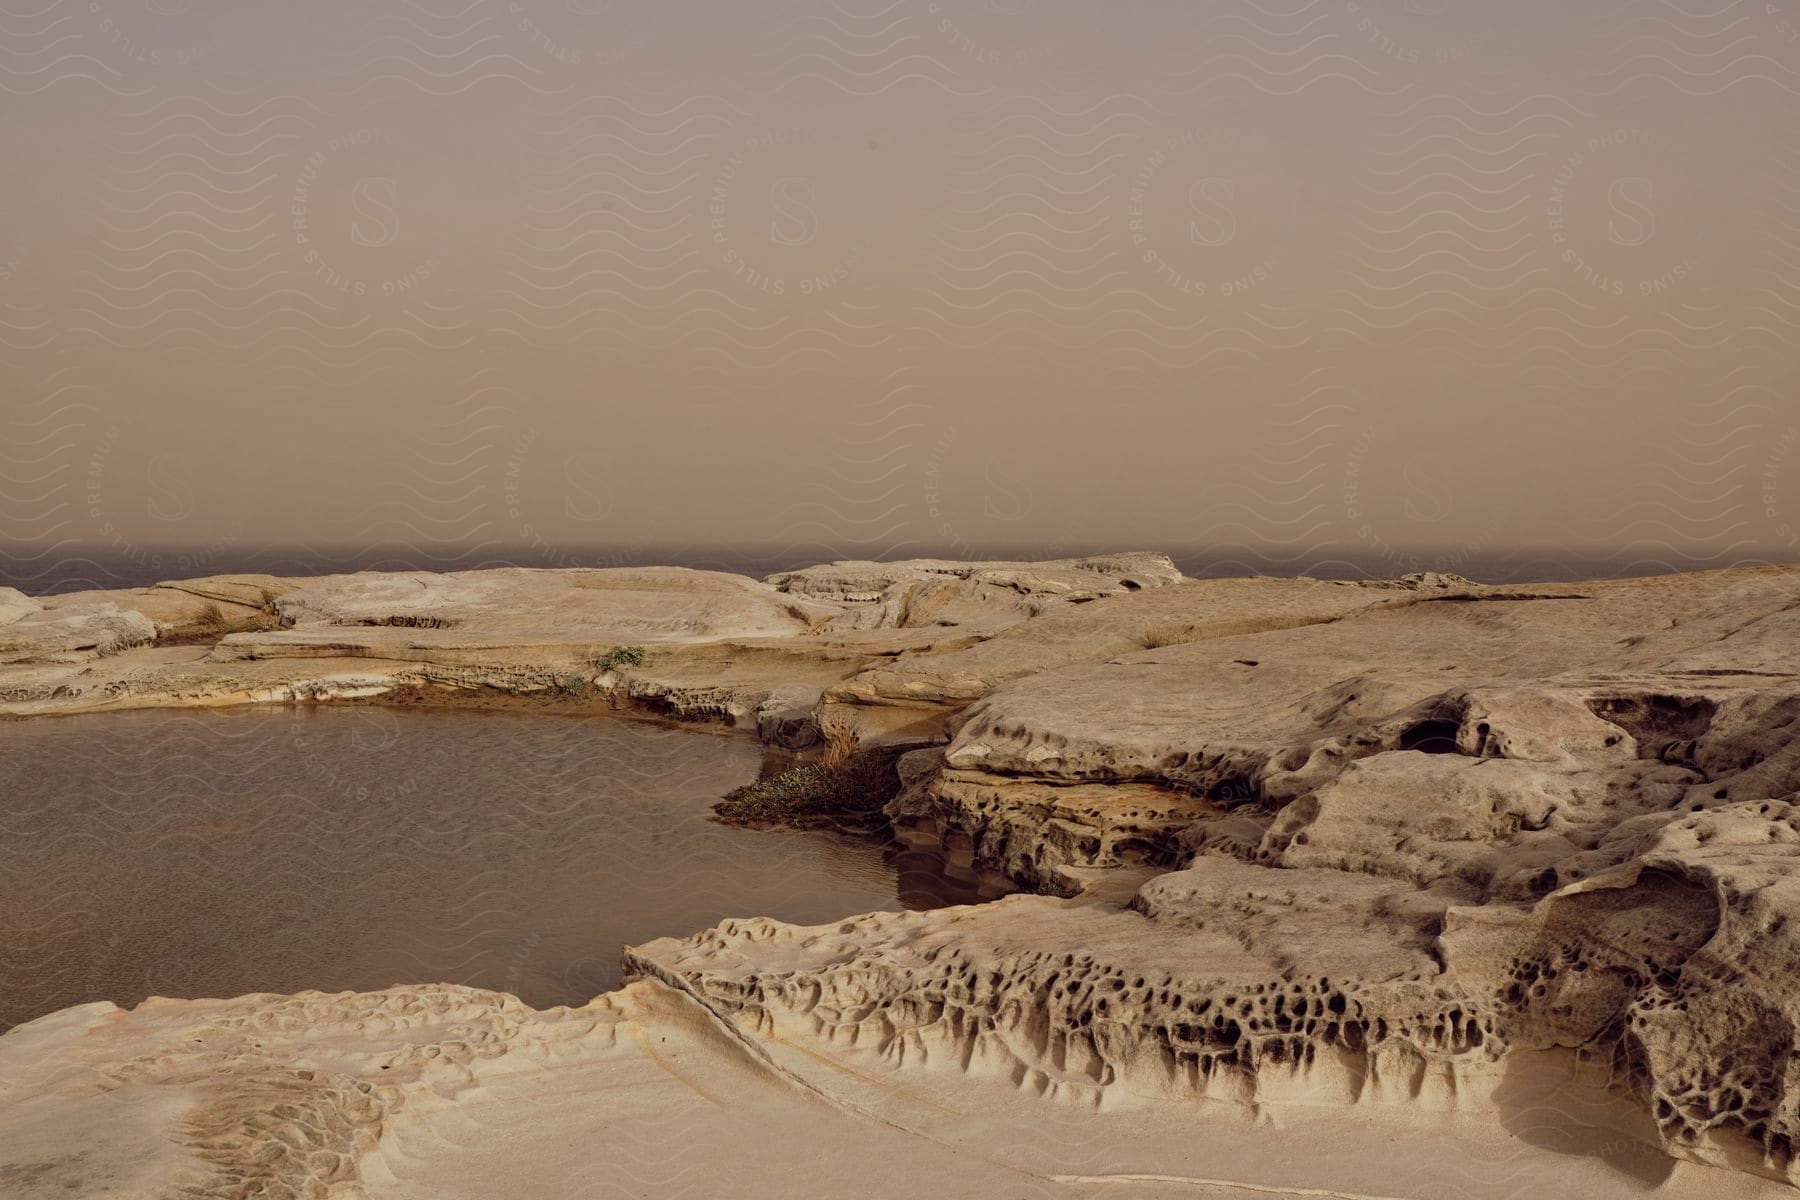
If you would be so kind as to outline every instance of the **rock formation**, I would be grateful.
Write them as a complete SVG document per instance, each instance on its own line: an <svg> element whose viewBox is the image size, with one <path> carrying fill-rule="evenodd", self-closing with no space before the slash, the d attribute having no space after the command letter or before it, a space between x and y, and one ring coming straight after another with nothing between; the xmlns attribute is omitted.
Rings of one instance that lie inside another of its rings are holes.
<svg viewBox="0 0 1800 1200"><path fill-rule="evenodd" d="M281 628L222 634L213 646L146 646L172 620L160 591L230 597L228 579L40 602L0 593L0 710L8 714L392 692L553 694L571 672L622 703L742 724L789 748L810 743L823 710L851 708L875 735L937 736L938 746L906 755L889 817L904 837L937 842L1025 893L961 909L857 916L817 929L746 919L625 951L634 984L583 1009L533 1013L509 999L461 990L86 1007L37 1021L0 1039L1 1114L64 1111L96 1121L114 1095L145 1131L181 1122L192 1194L325 1194L409 1195L405 1107L443 1123L464 1103L491 1114L494 1087L555 1089L559 1062L595 1081L640 1069L665 1028L691 1040L686 1087L753 1077L780 1091L772 1129L817 1109L916 1155L922 1175L968 1168L958 1127L1005 1135L1007 1148L977 1147L997 1187L1047 1194L1511 1195L1526 1187L1603 1195L1754 1195L1800 1179L1800 926L1800 568L1765 568L1564 586L1486 587L1438 574L1381 584L1181 579L1159 555L1114 555L1049 564L841 563L755 580L679 570L467 573L266 581ZM1404 1139L1423 1130L1484 1168L1450 1180L1415 1164L1299 1170L1291 1160L1233 1164L1205 1139L1239 1113L1275 1124L1291 1148L1323 1136L1292 1114L1323 1113ZM642 666L601 669L606 649L643 644ZM1192 1138L1182 1170L1144 1169Z"/></svg>

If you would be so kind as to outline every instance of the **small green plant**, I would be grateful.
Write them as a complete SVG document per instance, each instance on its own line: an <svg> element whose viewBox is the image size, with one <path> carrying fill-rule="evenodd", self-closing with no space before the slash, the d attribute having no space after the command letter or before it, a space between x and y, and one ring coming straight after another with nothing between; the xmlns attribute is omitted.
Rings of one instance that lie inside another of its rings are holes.
<svg viewBox="0 0 1800 1200"><path fill-rule="evenodd" d="M918 747L916 743L862 746L859 723L848 713L831 709L818 718L824 748L818 761L800 763L732 791L713 810L724 823L754 826L784 825L802 827L828 825L844 831L867 833L885 828L884 806L901 790L897 766L900 756Z"/></svg>
<svg viewBox="0 0 1800 1200"><path fill-rule="evenodd" d="M732 791L713 810L723 823L748 826L831 827L844 832L868 834L887 828L883 807L898 794L901 785L897 767L898 757L918 747L916 743L858 748L834 768L822 762L802 763Z"/></svg>
<svg viewBox="0 0 1800 1200"><path fill-rule="evenodd" d="M585 702L593 695L594 685L592 681L579 675L568 675L557 678L554 686L558 695L563 698L580 702Z"/></svg>
<svg viewBox="0 0 1800 1200"><path fill-rule="evenodd" d="M785 823L794 819L797 814L813 810L828 787L830 777L818 763L808 763L792 767L780 773L734 789L714 809L721 817L731 823L752 825Z"/></svg>
<svg viewBox="0 0 1800 1200"><path fill-rule="evenodd" d="M445 629L453 627L453 622L444 618L429 615L407 614L397 614L378 619L368 618L362 623L370 626L436 629Z"/></svg>
<svg viewBox="0 0 1800 1200"><path fill-rule="evenodd" d="M623 666L640 667L644 665L647 655L645 647L641 645L616 646L595 660L595 665L603 672L616 670Z"/></svg>
<svg viewBox="0 0 1800 1200"><path fill-rule="evenodd" d="M217 603L209 601L200 609L194 623L203 629L223 632L229 625L228 619L223 611Z"/></svg>

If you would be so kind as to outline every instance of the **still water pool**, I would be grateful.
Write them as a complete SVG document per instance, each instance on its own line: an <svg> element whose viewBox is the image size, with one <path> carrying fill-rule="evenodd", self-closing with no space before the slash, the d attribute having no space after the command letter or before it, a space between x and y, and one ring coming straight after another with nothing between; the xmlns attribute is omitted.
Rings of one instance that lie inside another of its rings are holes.
<svg viewBox="0 0 1800 1200"><path fill-rule="evenodd" d="M375 988L408 982L452 982L512 992L532 1005L577 1004L618 984L619 946L702 929L730 915L820 924L866 910L933 907L977 899L927 858L840 834L732 829L707 819L722 793L757 777L763 749L747 738L610 718L329 708L121 713L0 724L0 1028L76 1003L105 999L129 1006L150 995L185 997Z"/></svg>

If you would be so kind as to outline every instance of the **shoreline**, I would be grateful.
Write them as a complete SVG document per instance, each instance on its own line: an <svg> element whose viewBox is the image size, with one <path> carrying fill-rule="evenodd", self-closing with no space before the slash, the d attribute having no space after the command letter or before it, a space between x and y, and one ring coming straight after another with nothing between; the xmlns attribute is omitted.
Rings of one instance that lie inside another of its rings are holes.
<svg viewBox="0 0 1800 1200"><path fill-rule="evenodd" d="M286 1014L275 1059L242 1051L244 1072L315 1057L353 1011L393 1012L414 1046L417 1022L475 1020L511 1087L530 1095L540 1038L573 1038L593 1088L640 1070L642 1037L698 1028L688 1085L702 1091L751 1077L868 1128L903 1110L907 1129L929 1127L912 1088L935 1087L965 1119L1006 1079L1011 1122L1080 1111L1069 1136L1123 1135L1111 1112L1149 1113L1170 1131L1217 1101L1269 1114L1320 1108L1353 1128L1378 1106L1425 1130L1442 1110L1506 1116L1535 1063L1602 1049L1624 1072L1591 1095L1663 1163L1613 1170L1605 1135L1550 1151L1502 1122L1491 1148L1537 1170L1575 1172L1596 1195L1760 1195L1761 1181L1799 1182L1800 1097L1752 1067L1800 1035L1800 1005L1781 984L1789 914L1800 917L1800 761L1782 733L1800 716L1800 567L1772 567L1540 587L1487 587L1445 574L1363 583L1267 579L1187 580L1155 554L1120 554L1051 563L836 563L759 580L674 569L375 575L277 581L280 628L227 634L195 659L132 645L158 624L187 622L204 597L272 586L257 579L191 580L166 594L68 601L0 624L17 658L20 624L43 631L36 661L0 665L0 712L63 712L120 701L201 705L246 691L324 704L620 717L756 737L786 753L809 753L829 712L853 712L875 744L935 725L942 735L898 758L901 792L882 807L897 836L927 838L1022 890L962 909L860 915L805 929L755 918L624 949L636 980L577 1009L540 1012L429 985L385 994L175 1002L132 1013L66 1010L13 1048L77 1036L85 1054L139 1056L165 1030ZM390 1155L436 1076L428 1069L384 1099L380 1132L337 1166L372 1196L410 1196ZM1176 1170L1170 1141L1111 1171L1047 1170L1046 1188L1205 1186L1227 1176ZM398 1063L379 1037L341 1067L352 1078ZM1316 1184L1343 1193L1371 1183L1354 1162ZM643 666L596 672L610 648L642 646ZM561 678L619 703L550 699ZM1259 1178L1276 1190L1293 1174L1268 1161ZM42 1078L30 1096L62 1095Z"/></svg>

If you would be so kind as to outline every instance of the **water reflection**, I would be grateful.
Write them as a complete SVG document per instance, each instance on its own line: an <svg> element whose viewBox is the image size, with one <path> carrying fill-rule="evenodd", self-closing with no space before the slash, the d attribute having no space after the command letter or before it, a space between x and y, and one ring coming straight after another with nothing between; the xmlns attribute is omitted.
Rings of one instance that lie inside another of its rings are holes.
<svg viewBox="0 0 1800 1200"><path fill-rule="evenodd" d="M764 915L799 923L826 923L857 912L973 902L989 893L927 853L838 834L733 829L707 819L714 800L758 773L762 749L747 738L600 718L325 708L191 713L143 712L0 724L0 815L6 833L0 865L1 1027L73 1004L106 998L128 1006L151 994L185 997L374 988L402 982L445 981L510 991L536 1006L580 1002L617 984L620 945L699 930L727 916Z"/></svg>

